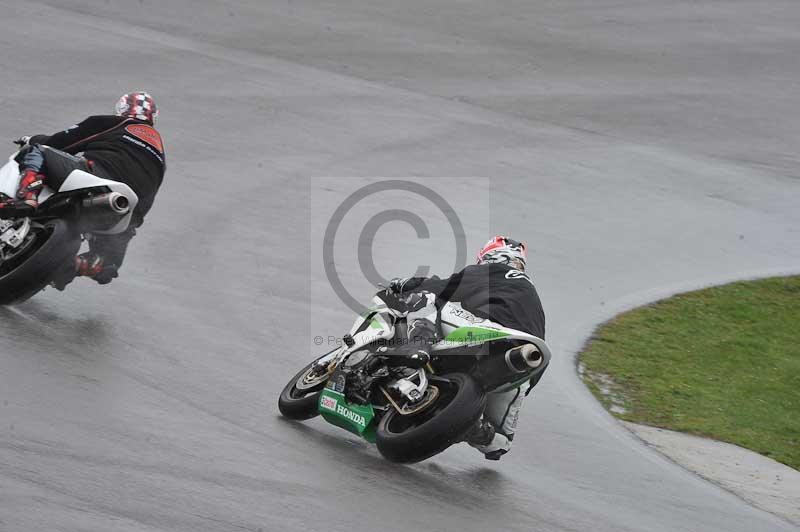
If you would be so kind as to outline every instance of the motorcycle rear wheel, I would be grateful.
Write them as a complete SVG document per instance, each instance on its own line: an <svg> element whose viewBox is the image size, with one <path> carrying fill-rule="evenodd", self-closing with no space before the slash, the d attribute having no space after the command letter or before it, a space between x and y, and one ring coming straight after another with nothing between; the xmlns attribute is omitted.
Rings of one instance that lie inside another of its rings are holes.
<svg viewBox="0 0 800 532"><path fill-rule="evenodd" d="M19 252L0 262L0 306L21 302L29 298L47 286L55 272L64 266L67 261L73 261L81 245L80 235L74 232L67 221L60 219L55 219L41 223L33 222L29 235L20 247Z"/></svg>
<svg viewBox="0 0 800 532"><path fill-rule="evenodd" d="M439 387L439 398L432 405L417 413L409 415L401 415L395 409L390 409L380 422L376 431L376 442L379 452L390 461L401 463L412 463L424 460L443 451L453 444L462 441L467 432L473 427L482 414L486 404L486 396L478 383L470 375L463 373L453 373L441 376L429 376L429 384Z"/></svg>

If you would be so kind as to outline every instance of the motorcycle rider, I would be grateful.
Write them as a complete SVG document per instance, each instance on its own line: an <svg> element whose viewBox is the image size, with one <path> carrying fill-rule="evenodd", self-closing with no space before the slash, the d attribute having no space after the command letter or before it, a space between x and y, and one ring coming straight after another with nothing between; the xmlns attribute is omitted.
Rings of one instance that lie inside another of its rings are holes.
<svg viewBox="0 0 800 532"><path fill-rule="evenodd" d="M116 235L94 235L89 238L90 250L76 257L74 271L71 264L54 284L60 290L76 276L87 276L104 285L117 277L129 243L152 205L165 173L165 154L161 136L154 127L159 111L151 95L142 91L134 91L121 96L115 107L115 115L93 115L78 124L52 135L38 135L21 138L14 142L22 146L18 157L21 179L15 199L0 193L0 218L14 218L32 215L38 206L38 197L45 184L57 191L72 171L78 169L89 172L99 177L127 184L139 197L128 230Z"/></svg>
<svg viewBox="0 0 800 532"><path fill-rule="evenodd" d="M437 340L437 311L446 301L459 302L464 309L478 317L487 319L508 327L545 339L545 316L539 297L529 276L525 273L526 259L526 244L501 236L496 236L479 251L476 265L469 266L446 279L418 277L392 280L384 298L389 306L406 317L408 325L408 344L395 349L394 354L402 358L401 364L420 367L429 360L430 345ZM512 391L489 394L484 415L466 437L467 443L482 452L487 459L497 460L510 449L523 401L540 379L548 364L545 359L530 379Z"/></svg>

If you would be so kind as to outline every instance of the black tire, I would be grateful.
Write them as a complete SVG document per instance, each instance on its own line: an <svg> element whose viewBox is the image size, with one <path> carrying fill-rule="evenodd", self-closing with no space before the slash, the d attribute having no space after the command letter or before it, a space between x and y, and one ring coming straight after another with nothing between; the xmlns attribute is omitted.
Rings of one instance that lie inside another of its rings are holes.
<svg viewBox="0 0 800 532"><path fill-rule="evenodd" d="M403 416L392 408L381 420L376 431L376 442L378 450L384 457L393 462L404 463L419 462L443 451L453 444L462 440L466 434L475 424L482 414L486 404L486 396L478 383L470 375L462 373L454 373L441 376L429 376L429 382L440 388L440 396L433 405L417 414Z"/></svg>
<svg viewBox="0 0 800 532"><path fill-rule="evenodd" d="M279 410L284 417L296 420L305 420L310 419L319 415L318 408L318 403L321 392L327 383L327 379L317 385L305 390L301 390L296 387L298 382L308 371L315 363L314 361L306 366L295 375L284 388L281 393L278 402Z"/></svg>
<svg viewBox="0 0 800 532"><path fill-rule="evenodd" d="M18 257L11 259L6 263L0 263L0 306L24 301L46 287L56 272L69 260L73 260L81 245L80 235L75 232L65 220L57 219L45 222L30 230L37 232L26 250Z"/></svg>

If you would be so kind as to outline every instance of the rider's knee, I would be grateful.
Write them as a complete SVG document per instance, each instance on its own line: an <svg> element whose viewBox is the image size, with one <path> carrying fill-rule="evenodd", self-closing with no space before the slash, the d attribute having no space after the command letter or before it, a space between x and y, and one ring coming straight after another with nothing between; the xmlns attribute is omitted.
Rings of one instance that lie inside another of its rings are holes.
<svg viewBox="0 0 800 532"><path fill-rule="evenodd" d="M41 146L37 144L38 145L33 145L28 148L22 160L20 167L20 171L31 170L40 173L44 164L44 153Z"/></svg>

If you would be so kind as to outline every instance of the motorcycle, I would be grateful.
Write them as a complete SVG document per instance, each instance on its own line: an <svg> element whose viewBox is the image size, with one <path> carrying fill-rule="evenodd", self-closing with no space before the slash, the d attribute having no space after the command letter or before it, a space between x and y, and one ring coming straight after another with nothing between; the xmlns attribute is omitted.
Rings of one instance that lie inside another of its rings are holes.
<svg viewBox="0 0 800 532"><path fill-rule="evenodd" d="M476 316L456 302L445 303L437 312L437 341L431 345L430 360L422 367L398 366L391 349L408 341L406 318L386 305L379 292L372 300L372 307L356 321L339 346L307 365L292 378L279 395L278 407L282 415L293 420L305 420L321 415L324 420L376 444L378 451L388 460L400 463L412 463L424 460L463 440L483 414L487 393L511 390L542 373L550 362L551 354L547 344L540 338Z"/></svg>
<svg viewBox="0 0 800 532"><path fill-rule="evenodd" d="M127 184L101 178L81 170L73 170L57 191L45 185L39 196L39 206L33 216L0 220L0 306L26 300L53 282L66 269L73 268L70 273L74 275L74 258L87 234L117 234L127 229L138 200L137 196ZM19 169L15 152L0 169L0 191L12 197L16 194L20 182Z"/></svg>

